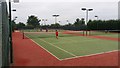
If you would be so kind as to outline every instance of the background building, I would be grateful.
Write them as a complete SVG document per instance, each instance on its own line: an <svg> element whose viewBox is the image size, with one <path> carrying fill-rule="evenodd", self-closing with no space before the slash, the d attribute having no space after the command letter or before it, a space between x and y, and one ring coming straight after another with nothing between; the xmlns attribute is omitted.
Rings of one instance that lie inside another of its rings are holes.
<svg viewBox="0 0 120 68"><path fill-rule="evenodd" d="M120 0L118 3L118 19L120 19Z"/></svg>

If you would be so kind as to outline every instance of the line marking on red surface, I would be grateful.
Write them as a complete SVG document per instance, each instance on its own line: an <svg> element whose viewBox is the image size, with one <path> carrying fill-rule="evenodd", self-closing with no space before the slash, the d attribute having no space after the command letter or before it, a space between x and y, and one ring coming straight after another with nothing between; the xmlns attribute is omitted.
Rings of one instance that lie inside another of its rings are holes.
<svg viewBox="0 0 120 68"><path fill-rule="evenodd" d="M25 34L25 36L31 40L33 42L42 48L53 56L60 61L72 59L84 57L88 57L102 54L110 53L120 51L118 50L109 51L98 53L87 55L81 56L77 56L61 48L54 45L53 44L46 41L42 39L40 39L40 40L49 44L65 52L70 54L70 55L74 56L74 57L62 59L60 59L55 55L47 50L47 49L43 47L39 44L27 36Z"/></svg>
<svg viewBox="0 0 120 68"><path fill-rule="evenodd" d="M98 53L88 55L80 56L73 57L69 58L61 59L62 60L66 60L73 59L77 58L86 57L94 56L104 54L115 52L118 52L120 50L112 50L114 51L109 51Z"/></svg>
<svg viewBox="0 0 120 68"><path fill-rule="evenodd" d="M26 37L36 44L42 48L50 54L56 58L56 59L60 60L62 59L60 59L56 56L43 47L39 44L27 36L25 34Z"/></svg>
<svg viewBox="0 0 120 68"><path fill-rule="evenodd" d="M88 36L90 35L84 37L93 38L99 39L108 40L116 41L120 42L120 38L116 38L103 36ZM70 32L66 31L68 32L63 32L63 34L70 34L78 36L85 36L82 34L78 34L71 32Z"/></svg>

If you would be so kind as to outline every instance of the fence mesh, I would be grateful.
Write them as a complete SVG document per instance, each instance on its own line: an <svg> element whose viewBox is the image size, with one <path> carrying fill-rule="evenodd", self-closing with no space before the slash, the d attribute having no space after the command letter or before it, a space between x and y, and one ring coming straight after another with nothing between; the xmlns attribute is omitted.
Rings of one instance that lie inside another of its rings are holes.
<svg viewBox="0 0 120 68"><path fill-rule="evenodd" d="M2 15L1 6L1 2L0 4L0 68L2 65Z"/></svg>
<svg viewBox="0 0 120 68"><path fill-rule="evenodd" d="M0 59L3 59L1 60L0 61L0 62L2 66L2 67L7 66L9 66L10 56L9 52L10 54L9 48L10 50L9 46L10 48L9 39L9 23L8 16L7 7L7 3L5 2L0 2L0 44L1 54L2 52Z"/></svg>

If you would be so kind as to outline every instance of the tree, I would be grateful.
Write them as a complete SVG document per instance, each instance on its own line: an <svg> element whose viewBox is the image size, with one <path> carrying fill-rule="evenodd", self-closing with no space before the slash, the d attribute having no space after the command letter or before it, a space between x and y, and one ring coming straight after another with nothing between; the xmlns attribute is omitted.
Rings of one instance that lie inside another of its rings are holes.
<svg viewBox="0 0 120 68"><path fill-rule="evenodd" d="M54 28L59 28L60 26L60 24L58 23L54 23L56 24L51 24L51 27Z"/></svg>
<svg viewBox="0 0 120 68"><path fill-rule="evenodd" d="M74 24L74 26L80 26L85 24L84 18L81 19L81 20L78 18L77 18Z"/></svg>
<svg viewBox="0 0 120 68"><path fill-rule="evenodd" d="M27 24L29 26L34 26L32 27L36 28L40 26L40 23L38 23L42 20L39 20L36 16L32 15L28 17Z"/></svg>
<svg viewBox="0 0 120 68"><path fill-rule="evenodd" d="M89 26L87 27L91 30L119 30L119 26L120 24L119 20L92 20L94 21L89 21L87 26Z"/></svg>
<svg viewBox="0 0 120 68"><path fill-rule="evenodd" d="M81 24L84 25L85 25L85 23L84 18L81 18Z"/></svg>
<svg viewBox="0 0 120 68"><path fill-rule="evenodd" d="M23 29L25 26L25 24L21 22L20 21L17 25L17 29Z"/></svg>
<svg viewBox="0 0 120 68"><path fill-rule="evenodd" d="M16 24L15 20L13 20L11 21L12 25L12 31L13 33L16 28Z"/></svg>
<svg viewBox="0 0 120 68"><path fill-rule="evenodd" d="M71 25L73 24L69 23L64 26L73 26Z"/></svg>

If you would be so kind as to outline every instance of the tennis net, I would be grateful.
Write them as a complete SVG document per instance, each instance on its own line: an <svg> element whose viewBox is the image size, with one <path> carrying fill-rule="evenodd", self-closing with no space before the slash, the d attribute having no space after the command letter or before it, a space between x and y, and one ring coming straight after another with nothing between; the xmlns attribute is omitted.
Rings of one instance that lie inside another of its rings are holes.
<svg viewBox="0 0 120 68"><path fill-rule="evenodd" d="M56 38L55 32L23 32L23 39L29 38L33 39L38 38ZM71 37L75 35L65 34L61 33L63 32L59 32L59 36L57 37Z"/></svg>

